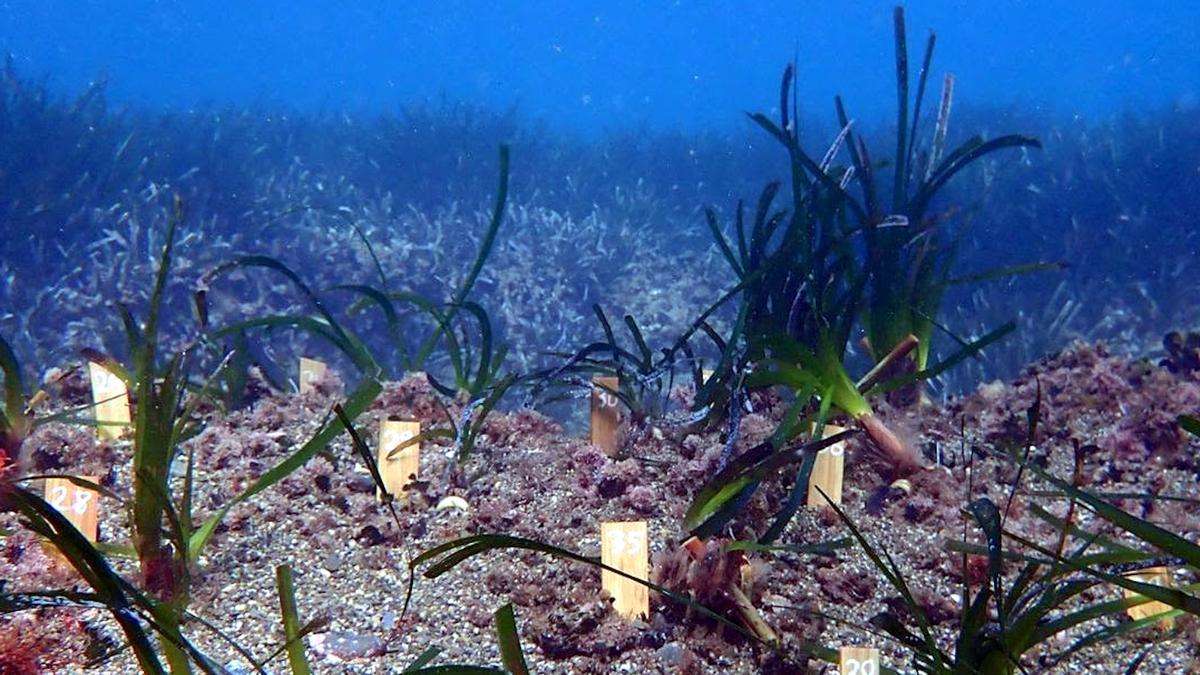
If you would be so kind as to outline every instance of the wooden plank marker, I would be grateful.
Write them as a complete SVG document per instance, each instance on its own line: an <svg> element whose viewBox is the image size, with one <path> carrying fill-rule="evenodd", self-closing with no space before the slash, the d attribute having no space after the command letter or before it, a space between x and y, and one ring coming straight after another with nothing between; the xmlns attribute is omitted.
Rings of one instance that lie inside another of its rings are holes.
<svg viewBox="0 0 1200 675"><path fill-rule="evenodd" d="M98 508L99 494L95 490L75 484L67 478L52 477L45 479L45 500L68 520L91 542L96 542L98 534ZM98 483L98 476L81 476L78 477L93 483Z"/></svg>
<svg viewBox="0 0 1200 675"><path fill-rule="evenodd" d="M601 524L601 561L606 565L618 569L639 579L648 580L649 553L648 546L648 530L646 521L631 521L627 522L607 522ZM601 570L602 587L614 597L614 608L623 618L649 617L649 589L645 586L606 570Z"/></svg>
<svg viewBox="0 0 1200 675"><path fill-rule="evenodd" d="M102 366L93 362L88 363L94 406L94 418L97 424L97 436L101 441L118 440L129 431L131 423L130 405L127 388L121 379Z"/></svg>
<svg viewBox="0 0 1200 675"><path fill-rule="evenodd" d="M621 415L619 399L611 392L619 390L619 378L611 376L595 376L593 380L591 399L591 443L600 448L606 455L614 455L618 450Z"/></svg>
<svg viewBox="0 0 1200 675"><path fill-rule="evenodd" d="M419 459L420 451L419 442L409 445L398 452L392 458L388 457L391 452L405 442L421 434L420 422L384 419L380 423L380 428L377 464L386 489L401 502L407 502L407 493L403 490L414 478L419 476ZM381 492L377 498L382 499Z"/></svg>
<svg viewBox="0 0 1200 675"><path fill-rule="evenodd" d="M307 394L314 389L315 383L322 379L326 375L328 367L325 363L317 360L301 357L299 364L299 391L301 395Z"/></svg>
<svg viewBox="0 0 1200 675"><path fill-rule="evenodd" d="M842 501L842 495L845 451L844 442L838 442L818 452L815 459L812 472L810 476L806 503L810 507L821 507L826 505L826 499L815 489L819 486L833 503L840 505ZM831 435L842 432L843 428L832 426L825 426L825 436Z"/></svg>
<svg viewBox="0 0 1200 675"><path fill-rule="evenodd" d="M877 649L866 647L839 647L839 666L838 671L839 675L877 675L880 671L880 655Z"/></svg>
<svg viewBox="0 0 1200 675"><path fill-rule="evenodd" d="M1164 566L1156 566L1124 575L1133 580L1165 587L1173 586L1169 569ZM1127 612L1132 620L1139 620L1169 611L1172 607L1160 601L1154 600L1143 604L1127 608ZM1164 618L1158 623L1163 630L1169 630L1174 627L1174 618ZM1142 597L1141 595L1128 589L1123 589L1124 598Z"/></svg>

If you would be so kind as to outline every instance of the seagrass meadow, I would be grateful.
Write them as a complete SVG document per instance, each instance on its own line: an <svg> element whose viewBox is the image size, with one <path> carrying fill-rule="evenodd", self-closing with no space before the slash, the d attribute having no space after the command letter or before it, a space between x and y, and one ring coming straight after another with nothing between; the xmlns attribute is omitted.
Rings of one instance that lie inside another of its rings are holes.
<svg viewBox="0 0 1200 675"><path fill-rule="evenodd" d="M722 131L613 130L592 138L482 104L441 102L385 112L319 112L273 103L163 110L111 102L104 81L69 97L8 59L0 86L0 673L934 673L1186 673L1200 671L1200 238L1200 106L1164 106L1101 120L965 101L937 61L938 37L913 31L896 7L878 66L889 74L888 120L855 117L854 97L809 101L796 63L782 64L768 99Z"/></svg>

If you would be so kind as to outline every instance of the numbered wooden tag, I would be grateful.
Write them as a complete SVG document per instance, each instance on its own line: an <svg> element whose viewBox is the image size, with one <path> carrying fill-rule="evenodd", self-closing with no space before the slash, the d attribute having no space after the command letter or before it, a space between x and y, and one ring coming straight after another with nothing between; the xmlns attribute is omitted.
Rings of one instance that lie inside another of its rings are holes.
<svg viewBox="0 0 1200 675"><path fill-rule="evenodd" d="M593 377L593 385L591 399L591 443L609 455L615 454L618 449L621 416L619 399L612 392L619 389L619 377Z"/></svg>
<svg viewBox="0 0 1200 675"><path fill-rule="evenodd" d="M839 675L877 675L880 671L880 655L878 649L863 647L840 647L839 652Z"/></svg>
<svg viewBox="0 0 1200 675"><path fill-rule="evenodd" d="M65 517L90 541L96 542L98 533L98 494L95 490L75 484L68 478L45 478L45 500ZM79 476L83 479L93 483L98 483L98 476Z"/></svg>
<svg viewBox="0 0 1200 675"><path fill-rule="evenodd" d="M420 450L419 443L414 443L396 452L394 456L389 457L393 450L420 434L420 423L416 421L405 421L385 419L380 422L380 431L377 464L387 491L401 501L407 501L407 495L403 489L419 474L419 460ZM382 492L377 496L382 500Z"/></svg>
<svg viewBox="0 0 1200 675"><path fill-rule="evenodd" d="M1170 588L1173 585L1169 569L1164 566L1157 566L1124 575L1130 579L1141 582ZM1162 601L1153 600L1139 605L1127 608L1128 615L1134 620L1139 620L1169 611L1173 608ZM1164 618L1159 625L1163 628L1168 630L1174 627L1174 618ZM1124 598L1143 597L1137 593L1128 589L1123 589Z"/></svg>
<svg viewBox="0 0 1200 675"><path fill-rule="evenodd" d="M88 362L94 405L94 416L97 426L97 437L101 440L115 440L121 438L130 429L131 421L130 405L127 388L122 380L99 364Z"/></svg>
<svg viewBox="0 0 1200 675"><path fill-rule="evenodd" d="M810 476L807 497L807 506L812 507L821 507L826 505L826 500L817 489L818 485L832 503L840 505L842 501L842 495L845 447L843 442L838 442L824 449L817 453L812 472ZM825 431L825 436L843 432L842 427L826 426Z"/></svg>
<svg viewBox="0 0 1200 675"><path fill-rule="evenodd" d="M622 571L639 579L648 580L649 559L647 522L643 521L609 522L601 524L601 559L604 564ZM613 596L615 611L627 618L632 618L649 616L649 592L646 586L606 570L601 570L602 587Z"/></svg>
<svg viewBox="0 0 1200 675"><path fill-rule="evenodd" d="M321 380L326 374L328 368L326 364L317 360L301 357L299 365L299 391L301 395L307 394L314 389L315 383Z"/></svg>

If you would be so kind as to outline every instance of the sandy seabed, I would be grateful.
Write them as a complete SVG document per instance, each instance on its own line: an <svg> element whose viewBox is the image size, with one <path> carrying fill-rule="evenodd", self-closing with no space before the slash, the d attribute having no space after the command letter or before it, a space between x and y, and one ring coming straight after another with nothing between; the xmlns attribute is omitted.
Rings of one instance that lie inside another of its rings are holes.
<svg viewBox="0 0 1200 675"><path fill-rule="evenodd" d="M260 659L282 642L273 569L284 562L293 565L301 622L324 616L328 623L307 639L313 669L323 673L399 673L431 644L444 649L436 662L499 666L500 658L492 623L493 610L511 601L531 671L542 673L758 673L834 672L834 666L807 658L799 643L877 646L886 667L911 669L906 648L862 628L875 613L903 608L897 594L856 546L821 555L761 554L752 555L753 603L784 643L776 653L652 593L650 617L632 621L616 616L595 568L526 551L491 552L467 561L438 579L418 578L407 614L402 612L412 556L457 536L495 532L536 539L593 557L599 555L601 521L646 520L655 577L737 618L712 577L723 572L687 560L680 552L682 517L695 491L714 473L722 448L720 433L686 434L667 425L625 429L622 456L609 457L538 412L516 411L489 417L482 446L463 467L448 469L448 448L429 443L422 449L421 474L396 520L377 502L373 482L345 436L282 483L232 510L193 573L192 610ZM977 584L985 578L983 558L962 562L942 544L964 537L963 505L984 495L1003 505L1017 470L1004 452L1025 442L1027 411L1041 389L1042 413L1034 457L1058 476L1071 475L1073 443L1095 445L1084 462L1085 485L1093 492L1195 496L1200 470L1200 443L1177 428L1175 415L1200 412L1200 381L1107 353L1103 347L1077 344L1006 383L994 382L948 404L901 411L881 406L880 414L942 465L913 475L911 494L888 492L888 473L860 439L848 441L844 509L874 545L886 548L904 572L947 650L953 648L963 573ZM266 394L247 409L224 415L212 410L205 430L191 440L196 461L198 517L213 511L310 437L338 398L340 384L332 380L305 396ZM53 608L0 616L0 673L83 672L88 652L120 636L103 610ZM1025 656L1027 672L1119 673L1146 647L1151 648L1140 672L1185 673L1200 670L1197 621L1186 616L1168 631L1153 628L1086 650L1055 664L1052 657L1089 631L1071 630ZM129 443L98 443L87 427L46 424L25 445L30 470L100 475L107 488L128 495ZM15 532L5 540L0 572L8 592L71 585L73 573L53 564L36 539L5 514L0 526ZM419 419L427 429L445 418L423 376L391 384L357 424L372 437L378 420L390 416ZM1200 534L1200 508L1191 502L1126 499L1115 503L1195 542ZM1034 502L1061 516L1067 504L1032 494L1043 487L1026 475L1010 510L1009 528L1050 546L1058 534L1028 512ZM837 517L827 508L801 510L778 543L804 545L848 536ZM728 533L744 539L762 531L790 488L783 479L766 482ZM784 408L782 400L755 395L737 447L742 451L768 437ZM192 623L187 633L201 649L235 672L251 672L244 658L212 632ZM99 532L102 543L128 541L128 526L121 508L106 501ZM91 672L138 672L128 652L96 666ZM1101 585L1080 599L1087 602L1119 597L1118 589ZM433 508L445 495L461 496L468 510ZM1081 526L1113 535L1103 522L1083 512ZM289 672L281 655L265 666L272 673ZM1120 615L1088 624L1090 630L1128 620ZM1176 584L1198 581L1191 570L1177 570ZM116 568L134 578L134 564L121 559ZM968 526L966 539L979 542L978 531ZM61 391L62 405L79 392Z"/></svg>

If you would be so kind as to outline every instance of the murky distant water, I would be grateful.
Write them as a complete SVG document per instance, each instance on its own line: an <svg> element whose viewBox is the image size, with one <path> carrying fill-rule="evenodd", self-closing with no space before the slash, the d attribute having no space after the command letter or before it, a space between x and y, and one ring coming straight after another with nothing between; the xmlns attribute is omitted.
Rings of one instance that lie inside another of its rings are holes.
<svg viewBox="0 0 1200 675"><path fill-rule="evenodd" d="M72 356L79 347L116 339L117 325L97 307L143 293L172 194L182 194L189 213L179 272L180 326L187 325L187 289L204 269L239 251L273 254L308 274L315 285L381 282L351 222L374 243L390 285L440 296L472 259L495 190L497 144L512 144L513 162L508 218L478 291L522 366L537 364L541 351L582 345L598 334L590 305L635 315L654 339L668 340L734 281L710 242L702 210L712 206L728 224L739 199L753 204L764 182L786 177L786 157L743 113L779 114L779 73L795 59L804 145L819 157L838 131L832 100L839 93L877 161L891 161L896 100L892 11L890 3L758 3L735 11L726 4L684 2L554 3L393 3L19 2L0 7L0 47L12 54L4 79L0 121L0 329L38 369ZM949 142L1019 131L1041 138L1044 150L1003 152L960 176L937 206L957 234L962 273L1034 260L1069 261L1068 271L950 290L939 318L954 334L970 337L1015 317L1022 330L945 383L949 390L1012 371L1073 338L1109 340L1130 351L1147 354L1166 329L1196 326L1200 132L1200 6L1195 3L982 3L910 2L907 18L910 68L915 81L929 27L938 33L921 139L927 139L945 73L956 74ZM227 311L284 307L295 299L253 283L228 303Z"/></svg>

